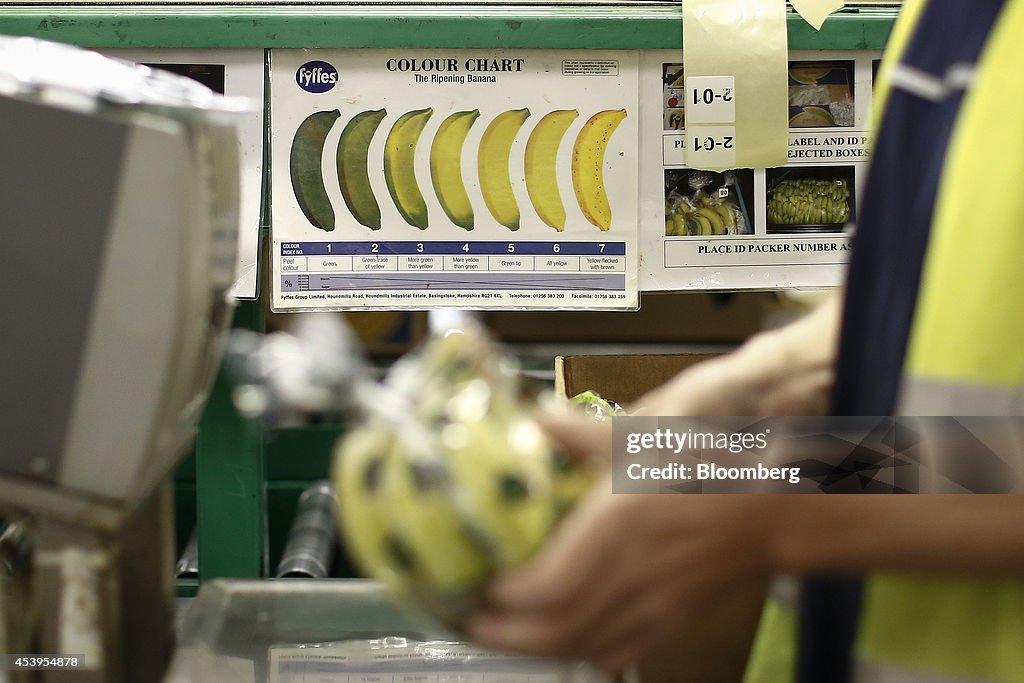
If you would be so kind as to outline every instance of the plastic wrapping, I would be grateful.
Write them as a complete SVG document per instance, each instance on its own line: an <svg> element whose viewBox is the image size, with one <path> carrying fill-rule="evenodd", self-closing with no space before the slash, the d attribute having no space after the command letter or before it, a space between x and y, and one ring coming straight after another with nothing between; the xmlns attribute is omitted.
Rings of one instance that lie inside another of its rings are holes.
<svg viewBox="0 0 1024 683"><path fill-rule="evenodd" d="M583 406L587 413L595 419L599 421L605 421L619 415L625 415L626 411L618 404L602 397L597 391L589 390L580 393L572 397L571 401L576 404Z"/></svg>
<svg viewBox="0 0 1024 683"><path fill-rule="evenodd" d="M444 683L485 683L490 680L508 683L602 683L609 680L582 664L520 657L487 651L462 642L448 641L422 641L396 636L306 645L275 646L270 649L269 683L295 683L313 678L324 683L348 681L416 681Z"/></svg>
<svg viewBox="0 0 1024 683"><path fill-rule="evenodd" d="M382 382L375 381L340 321L328 316L303 316L293 328L293 334L277 333L260 345L258 337L237 336L229 358L241 384L235 393L237 403L250 415L294 422L312 414L344 415L352 424L336 447L332 476L347 553L366 574L387 584L405 603L417 606L455 626L473 609L478 591L497 570L523 563L541 546L560 517L589 486L590 471L560 455L529 413L529 405L520 398L518 363L498 346L472 317L460 316L437 322L426 344L396 362Z"/></svg>
<svg viewBox="0 0 1024 683"><path fill-rule="evenodd" d="M474 648L423 615L399 609L378 582L340 579L330 581L298 579L283 581L217 579L205 582L184 615L174 660L165 680L169 683L311 683L540 683L544 681L572 683L608 683L608 679L579 664L507 656Z"/></svg>
<svg viewBox="0 0 1024 683"><path fill-rule="evenodd" d="M351 555L365 572L389 585L403 599L455 626L473 607L476 594L497 569L521 563L531 556L547 537L567 503L559 493L564 470L550 442L519 401L517 365L491 342L482 328L467 319L462 328L436 332L424 346L395 365L378 396L388 399L389 410L374 409L372 417L338 443L334 470L344 535Z"/></svg>

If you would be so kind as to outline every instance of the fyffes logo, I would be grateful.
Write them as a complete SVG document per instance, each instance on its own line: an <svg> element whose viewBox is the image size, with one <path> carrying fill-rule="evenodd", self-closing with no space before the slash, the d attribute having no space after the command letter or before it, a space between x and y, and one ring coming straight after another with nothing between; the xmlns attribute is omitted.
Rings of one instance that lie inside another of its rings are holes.
<svg viewBox="0 0 1024 683"><path fill-rule="evenodd" d="M307 62L298 68L295 76L297 84L304 90L311 93L324 93L335 87L339 80L338 70L331 64L323 61L316 60Z"/></svg>

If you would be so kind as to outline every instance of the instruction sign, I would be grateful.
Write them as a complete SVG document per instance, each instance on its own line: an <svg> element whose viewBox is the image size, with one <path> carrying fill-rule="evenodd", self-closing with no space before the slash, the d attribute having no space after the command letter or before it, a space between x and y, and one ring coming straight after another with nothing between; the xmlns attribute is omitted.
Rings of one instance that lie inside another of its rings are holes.
<svg viewBox="0 0 1024 683"><path fill-rule="evenodd" d="M448 50L274 50L271 55L272 187L272 306L277 311L359 308L635 308L638 304L639 53L634 51Z"/></svg>

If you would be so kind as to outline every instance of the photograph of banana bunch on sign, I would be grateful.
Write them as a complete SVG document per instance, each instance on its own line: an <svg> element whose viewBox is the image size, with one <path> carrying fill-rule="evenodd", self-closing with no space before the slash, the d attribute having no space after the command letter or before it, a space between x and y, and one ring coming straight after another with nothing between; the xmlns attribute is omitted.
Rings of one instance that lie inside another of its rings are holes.
<svg viewBox="0 0 1024 683"><path fill-rule="evenodd" d="M638 183L638 60L635 52L470 50L397 51L393 50L284 50L271 53L273 301L275 310L420 307L527 308L636 308L637 302Z"/></svg>
<svg viewBox="0 0 1024 683"><path fill-rule="evenodd" d="M784 77L775 81L777 100L788 104L786 126L774 132L786 142L785 156L770 168L740 168L712 171L690 164L686 154L688 148L687 116L700 123L701 108L717 95L709 86L698 103L686 86L686 69L677 51L645 51L640 65L644 131L660 128L660 134L641 138L643 187L661 190L643 198L641 242L642 262L640 287L645 291L720 290L833 287L842 281L858 216L857 205L870 157L873 74L879 53L867 51L789 51ZM730 94L734 102L742 100L744 93L738 86Z"/></svg>

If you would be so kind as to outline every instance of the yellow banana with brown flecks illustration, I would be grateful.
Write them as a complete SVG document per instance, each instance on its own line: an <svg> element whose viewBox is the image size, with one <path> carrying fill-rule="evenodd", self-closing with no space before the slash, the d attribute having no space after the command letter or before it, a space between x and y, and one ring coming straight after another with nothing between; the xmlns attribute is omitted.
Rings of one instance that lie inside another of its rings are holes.
<svg viewBox="0 0 1024 683"><path fill-rule="evenodd" d="M603 231L611 229L612 213L608 198L604 180L604 159L610 137L627 114L625 109L605 110L593 115L584 125L577 136L572 153L571 172L574 192L581 210L588 221Z"/></svg>

